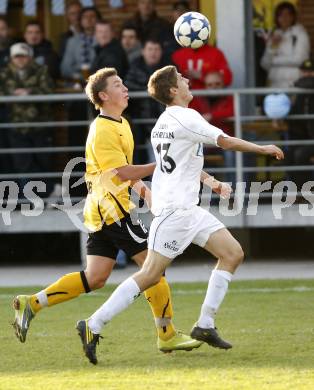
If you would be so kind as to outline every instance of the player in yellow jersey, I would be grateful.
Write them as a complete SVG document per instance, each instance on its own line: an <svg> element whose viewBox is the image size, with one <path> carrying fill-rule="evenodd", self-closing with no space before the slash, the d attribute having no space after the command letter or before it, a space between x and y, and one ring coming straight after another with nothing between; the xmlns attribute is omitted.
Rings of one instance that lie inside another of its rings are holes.
<svg viewBox="0 0 314 390"><path fill-rule="evenodd" d="M18 295L13 302L15 313L14 327L16 335L21 342L25 342L30 322L41 309L70 300L84 293L103 287L114 266L118 250L121 249L141 267L147 254L147 232L142 227L141 223L133 224L130 215L130 210L135 207L130 200L128 187L132 186L150 205L150 191L140 179L152 175L156 164L132 165L134 143L130 127L126 119L121 116L128 104L128 91L114 68L105 68L98 71L89 78L86 90L88 97L100 113L90 126L86 147L86 180L88 191L84 212L85 224L90 231L87 243L87 266L84 271L67 274L43 290L33 295ZM163 353L175 350L189 350L199 347L201 343L175 330L172 320L173 313L169 285L163 276L159 283L146 291L145 296L152 309L158 334L157 346ZM91 339L83 320L76 326L83 343L85 353L93 365L97 363L96 355L89 349L90 343L98 343L98 338Z"/></svg>

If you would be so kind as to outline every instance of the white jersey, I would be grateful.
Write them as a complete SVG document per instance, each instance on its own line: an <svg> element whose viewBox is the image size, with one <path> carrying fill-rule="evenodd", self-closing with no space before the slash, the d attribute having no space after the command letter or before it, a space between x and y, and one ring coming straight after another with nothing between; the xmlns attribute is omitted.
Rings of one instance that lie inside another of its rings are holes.
<svg viewBox="0 0 314 390"><path fill-rule="evenodd" d="M196 111L192 109L179 106L170 106L162 113L153 129L151 133L151 141L155 156L156 162L156 168L153 175L152 184L152 211L155 216L160 215L164 210L171 209L188 209L198 204L199 199L200 181L200 177L204 162L203 151L203 143L209 144L217 146L217 140L220 135L227 137L225 133L216 127L211 125Z"/></svg>

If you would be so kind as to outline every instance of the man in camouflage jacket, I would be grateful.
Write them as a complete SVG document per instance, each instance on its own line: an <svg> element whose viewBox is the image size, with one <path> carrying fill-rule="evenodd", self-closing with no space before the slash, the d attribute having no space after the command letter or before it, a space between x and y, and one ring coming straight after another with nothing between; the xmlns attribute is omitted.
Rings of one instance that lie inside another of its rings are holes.
<svg viewBox="0 0 314 390"><path fill-rule="evenodd" d="M33 60L33 55L31 47L24 43L17 43L10 47L10 61L7 66L0 70L0 95L23 96L27 95L48 94L52 92L53 86L53 82L48 73L47 67L36 64ZM6 130L8 135L9 144L11 148L28 147L45 147L52 146L52 137L50 128L26 127L18 127ZM37 122L49 120L50 115L49 110L49 105L45 103L20 102L7 104L7 118L10 123L27 122ZM51 171L51 154L47 153L42 153L34 154L30 153L24 154L17 153L11 155L12 165L15 171L19 173L32 172L47 172ZM20 181L20 187L26 184L26 178ZM48 193L51 188L47 188Z"/></svg>

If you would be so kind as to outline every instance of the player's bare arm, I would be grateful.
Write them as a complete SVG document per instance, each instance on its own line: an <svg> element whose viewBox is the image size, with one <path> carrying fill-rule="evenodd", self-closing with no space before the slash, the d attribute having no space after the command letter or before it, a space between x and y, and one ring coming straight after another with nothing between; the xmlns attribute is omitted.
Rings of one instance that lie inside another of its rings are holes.
<svg viewBox="0 0 314 390"><path fill-rule="evenodd" d="M136 181L149 176L152 175L155 169L156 165L155 163L149 163L151 164L137 165L131 165L133 164L123 166L123 167L116 168L117 174L117 175L121 181L126 181L130 180L132 181Z"/></svg>
<svg viewBox="0 0 314 390"><path fill-rule="evenodd" d="M282 150L278 147L274 145L259 145L234 137L227 137L219 136L217 142L218 146L226 150L238 151L243 152L251 152L259 154L268 155L275 157L278 161L284 159L284 154Z"/></svg>
<svg viewBox="0 0 314 390"><path fill-rule="evenodd" d="M214 177L214 176L210 175L204 171L202 171L201 174L201 182L203 183L212 189L215 193L219 194L222 198L226 199L230 197L232 190L231 186L227 183L223 182L221 182Z"/></svg>

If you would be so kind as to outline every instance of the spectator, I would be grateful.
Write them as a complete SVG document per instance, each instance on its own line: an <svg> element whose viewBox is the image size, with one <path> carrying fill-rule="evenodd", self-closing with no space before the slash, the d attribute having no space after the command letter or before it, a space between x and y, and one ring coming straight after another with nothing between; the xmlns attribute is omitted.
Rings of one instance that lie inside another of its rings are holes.
<svg viewBox="0 0 314 390"><path fill-rule="evenodd" d="M125 83L130 90L145 91L147 88L147 83L150 76L154 71L160 67L165 66L164 64L162 47L160 42L156 40L152 39L148 39L144 44L141 57L136 60L132 65L128 71Z"/></svg>
<svg viewBox="0 0 314 390"><path fill-rule="evenodd" d="M174 24L176 20L183 14L190 11L189 1L178 1L173 4L173 6L172 17Z"/></svg>
<svg viewBox="0 0 314 390"><path fill-rule="evenodd" d="M294 5L288 2L283 2L278 5L275 11L275 19L276 29L271 33L267 42L265 51L261 61L261 65L268 73L268 82L271 87L291 87L300 76L300 71L299 66L309 57L310 49L310 41L307 33L303 26L297 23L297 13Z"/></svg>
<svg viewBox="0 0 314 390"><path fill-rule="evenodd" d="M193 101L191 102L190 107L195 109L201 113L205 119L215 126L220 128L226 133L231 136L234 136L234 132L232 127L223 119L232 117L234 114L233 104L233 100L232 96L210 96L206 98L200 97L194 97ZM210 90L221 89L225 87L222 73L215 71L213 71L206 74L204 78L204 82L205 88Z"/></svg>
<svg viewBox="0 0 314 390"><path fill-rule="evenodd" d="M173 37L173 32L171 24L166 20L160 17L157 13L155 6L155 0L138 0L137 4L138 8L136 13L134 17L125 22L125 26L126 25L132 24L137 27L140 41L143 42L149 38L153 38L157 40L162 43L164 49L172 39Z"/></svg>
<svg viewBox="0 0 314 390"><path fill-rule="evenodd" d="M221 129L230 136L234 136L234 131L232 123L226 121L226 119L234 116L233 96L210 96L206 98L202 97L194 97L193 101L191 102L190 107L195 109L201 113L205 119L215 126ZM204 80L205 88L210 90L221 89L225 87L224 85L223 76L220 72L214 71L206 74ZM235 153L227 150L223 150L224 162L225 167L230 168L235 168ZM234 173L227 173L224 180L228 182L234 182Z"/></svg>
<svg viewBox="0 0 314 390"><path fill-rule="evenodd" d="M98 21L96 25L95 33L95 37L96 43L95 50L96 56L92 64L91 69L92 73L96 72L99 69L106 67L114 67L117 71L118 74L123 80L125 76L128 68L128 62L127 57L119 41L115 38L111 23L107 21Z"/></svg>
<svg viewBox="0 0 314 390"><path fill-rule="evenodd" d="M97 21L101 19L101 16L98 10L94 7L86 7L81 10L80 19L81 33L73 36L68 40L61 66L61 74L65 79L74 80L79 79L83 81L84 77L82 70L90 69L90 68L95 57L94 47L96 43L94 34Z"/></svg>
<svg viewBox="0 0 314 390"><path fill-rule="evenodd" d="M126 25L122 28L121 33L120 41L123 48L127 56L128 62L130 64L137 58L141 57L142 47L138 37L138 32L136 27L130 24L131 25Z"/></svg>
<svg viewBox="0 0 314 390"><path fill-rule="evenodd" d="M0 71L0 94L5 95L22 96L36 94L48 94L52 92L53 83L46 66L39 65L33 59L33 51L31 47L24 43L15 43L10 50L10 61L8 65ZM49 129L23 127L23 128L18 127L15 129L11 129L8 133L8 139L10 147L14 148L25 147L45 147L52 146L52 137ZM49 117L49 106L45 104L31 103L14 103L9 105L8 115L9 119L12 123L25 122L38 122L47 120ZM47 153L30 154L32 153L22 154L18 153L11 155L14 170L18 173L35 172L51 172L51 154ZM19 180L20 187L24 187L27 179ZM47 194L52 190L52 185L47 182Z"/></svg>
<svg viewBox="0 0 314 390"><path fill-rule="evenodd" d="M223 75L224 86L229 86L232 81L232 74L227 61L222 51L208 44L206 44L198 49L186 48L182 48L174 52L172 59L180 72L186 77L190 79L192 89L200 89L204 88L204 76L211 71L218 71Z"/></svg>
<svg viewBox="0 0 314 390"><path fill-rule="evenodd" d="M163 56L162 48L160 42L149 38L144 44L142 52L142 56L135 60L131 65L126 77L125 84L129 89L131 91L144 91L147 89L147 85L149 78L154 71L166 65ZM136 100L136 104L130 105L131 116L136 118L147 119L158 117L164 109L162 105L154 100L146 98ZM134 135L135 141L135 145L139 145L150 144L150 133L152 126L150 125L140 125L135 127L135 131ZM140 149L135 155L135 163L145 163L148 161L155 161L151 149L148 149L148 153Z"/></svg>
<svg viewBox="0 0 314 390"><path fill-rule="evenodd" d="M66 9L66 17L68 25L68 30L62 34L61 33L59 47L60 58L64 58L63 57L68 39L77 34L80 32L80 12L81 14L82 7L80 2L75 0L67 4Z"/></svg>
<svg viewBox="0 0 314 390"><path fill-rule="evenodd" d="M264 53L268 34L270 27L271 21L269 17L270 10L269 9L270 7L265 4L265 2L258 0L253 0L252 2L253 26L254 42L253 46L254 48L254 52L255 80L255 87L264 87L266 84L267 75L265 69L262 68L261 63L261 59ZM258 105L261 105L262 101L262 96L257 96L256 99L258 101Z"/></svg>
<svg viewBox="0 0 314 390"><path fill-rule="evenodd" d="M9 31L9 27L6 19L0 16L0 69L7 65L10 57L10 45L12 44L12 40L10 38ZM7 171L10 167L10 163L7 155L0 154L0 173L7 173ZM0 148L4 149L8 147L7 130L3 129L1 130L0 144ZM1 122L4 123L8 122L7 115L7 111L5 105L0 104L0 114Z"/></svg>
<svg viewBox="0 0 314 390"><path fill-rule="evenodd" d="M13 42L12 41L9 34L9 27L7 22L6 19L0 16L0 68L4 66L9 62L10 52L10 47Z"/></svg>
<svg viewBox="0 0 314 390"><path fill-rule="evenodd" d="M95 29L97 21L101 20L101 16L96 7L86 7L81 10L80 17L80 24L81 32L68 39L61 65L61 74L72 87L77 87L81 88L90 72L90 69L95 57L95 47L96 43L95 36ZM69 121L88 121L89 114L92 110L87 102L83 101L77 102L69 102L66 106L66 110ZM83 146L86 141L86 126L72 126L68 128L68 146ZM70 192L72 196L82 196L85 190L82 185L77 187L73 187ZM81 171L86 170L82 163L75 166L75 170ZM69 153L68 157L73 158L78 156L83 157L83 154L77 153Z"/></svg>
<svg viewBox="0 0 314 390"><path fill-rule="evenodd" d="M172 32L173 30L174 24L179 17L183 14L189 11L190 11L189 3L186 1L178 1L174 3L172 11L172 22L173 20L172 28ZM177 50L181 48L181 47L176 40L174 36L174 34L173 33L167 44L164 48L164 56L170 60L168 61L171 61L171 57L173 53Z"/></svg>
<svg viewBox="0 0 314 390"><path fill-rule="evenodd" d="M46 65L51 77L55 80L59 78L59 58L57 54L54 50L50 41L46 40L44 36L43 30L39 22L35 21L31 21L26 25L24 33L24 39L27 44L33 49L33 57L36 63L40 65Z"/></svg>
<svg viewBox="0 0 314 390"><path fill-rule="evenodd" d="M314 123L313 119L308 119L304 120L290 120L288 123L288 132L290 140L314 140ZM311 163L311 159L314 155L314 145L299 145L297 146L290 146L287 155L289 165L308 165ZM290 114L293 115L306 115L313 114L314 110L314 98L313 94L297 94L296 98ZM301 78L295 82L295 86L301 88L314 89L314 59L311 59L304 61L300 68ZM297 184L299 192L301 190L303 183L309 180L313 180L313 178L308 171L296 171L291 173L291 179Z"/></svg>

